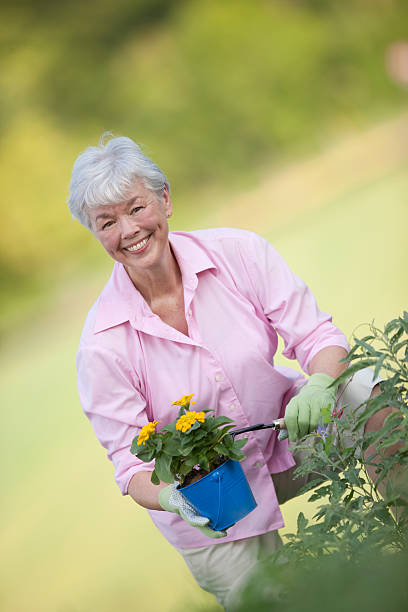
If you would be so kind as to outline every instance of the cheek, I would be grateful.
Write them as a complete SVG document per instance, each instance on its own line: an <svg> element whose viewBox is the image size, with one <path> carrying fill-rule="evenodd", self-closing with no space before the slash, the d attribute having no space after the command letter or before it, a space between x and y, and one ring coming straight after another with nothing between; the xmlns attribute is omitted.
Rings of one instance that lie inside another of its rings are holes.
<svg viewBox="0 0 408 612"><path fill-rule="evenodd" d="M103 235L98 237L99 242L100 242L104 249L108 252L112 252L115 248L116 240L115 242L114 236L110 235Z"/></svg>

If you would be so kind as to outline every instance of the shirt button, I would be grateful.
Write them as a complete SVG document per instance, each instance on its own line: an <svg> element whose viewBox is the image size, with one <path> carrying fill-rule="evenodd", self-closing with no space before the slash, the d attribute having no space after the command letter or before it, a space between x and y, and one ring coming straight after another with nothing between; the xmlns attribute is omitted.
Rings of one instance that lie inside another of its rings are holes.
<svg viewBox="0 0 408 612"><path fill-rule="evenodd" d="M192 311L190 308L188 311L188 315L191 316L192 316Z"/></svg>
<svg viewBox="0 0 408 612"><path fill-rule="evenodd" d="M220 374L217 374L215 377L216 382L221 382L223 378L222 377Z"/></svg>
<svg viewBox="0 0 408 612"><path fill-rule="evenodd" d="M255 466L256 468L260 468L262 467L262 463L260 462L256 462Z"/></svg>
<svg viewBox="0 0 408 612"><path fill-rule="evenodd" d="M234 404L231 404L229 407L230 410L233 411L237 408L236 407Z"/></svg>

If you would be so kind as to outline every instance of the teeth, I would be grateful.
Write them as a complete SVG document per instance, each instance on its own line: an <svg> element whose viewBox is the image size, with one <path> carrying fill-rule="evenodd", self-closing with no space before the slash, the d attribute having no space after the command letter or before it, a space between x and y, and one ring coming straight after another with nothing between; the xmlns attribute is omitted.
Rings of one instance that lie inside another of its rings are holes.
<svg viewBox="0 0 408 612"><path fill-rule="evenodd" d="M132 251L136 251L144 247L148 240L148 238L146 238L144 239L135 245L133 245L129 247L127 247L127 250Z"/></svg>

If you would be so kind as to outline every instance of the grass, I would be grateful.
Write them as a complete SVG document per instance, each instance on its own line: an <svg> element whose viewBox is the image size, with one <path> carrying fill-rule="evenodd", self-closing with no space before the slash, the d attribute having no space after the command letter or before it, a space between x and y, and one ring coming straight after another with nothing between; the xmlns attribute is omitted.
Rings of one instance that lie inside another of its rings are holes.
<svg viewBox="0 0 408 612"><path fill-rule="evenodd" d="M210 607L213 600L195 585L182 560L156 530L146 513L127 498L122 498L114 483L112 470L81 412L75 386L75 353L85 313L106 275L106 269L90 280L64 287L54 298L47 313L9 338L0 360L0 375L6 418L0 448L2 467L2 505L0 606L6 612L110 612L114 609L170 612L196 606ZM285 217L287 209L264 211L272 205L267 193L247 208L246 217L240 214L245 207L234 207L234 198L222 210L224 225L235 226L239 210L239 226L261 232L280 250L295 271L312 287L322 308L335 314L335 321L349 336L358 324L376 319L379 324L399 313L407 306L406 264L408 252L406 233L408 180L403 161L399 159L392 167L381 168L357 181L347 183L347 177L333 193L327 190L324 177L310 188L312 192L300 194L298 205L290 218ZM283 509L287 525L283 531L293 530L299 509L304 510L305 498L289 502ZM220 211L213 208L205 215L204 227L216 224ZM200 221L196 212L177 227L199 226ZM286 179L290 182L300 176L298 169ZM314 201L313 190L319 206L307 205ZM366 149L367 159L374 151Z"/></svg>

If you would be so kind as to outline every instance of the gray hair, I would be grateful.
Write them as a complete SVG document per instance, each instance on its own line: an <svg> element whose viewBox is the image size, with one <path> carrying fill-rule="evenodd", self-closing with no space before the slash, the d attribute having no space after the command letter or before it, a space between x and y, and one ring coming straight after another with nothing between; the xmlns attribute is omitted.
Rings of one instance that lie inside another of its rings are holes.
<svg viewBox="0 0 408 612"><path fill-rule="evenodd" d="M68 205L72 215L86 227L91 230L90 222L87 209L124 202L131 197L131 191L137 179L141 179L145 187L156 193L161 199L165 186L170 190L169 184L163 172L151 159L144 154L139 145L129 138L125 137L113 137L107 140L111 133L105 133L101 137L99 145L88 147L79 155L74 163L70 185L70 193L68 199Z"/></svg>

